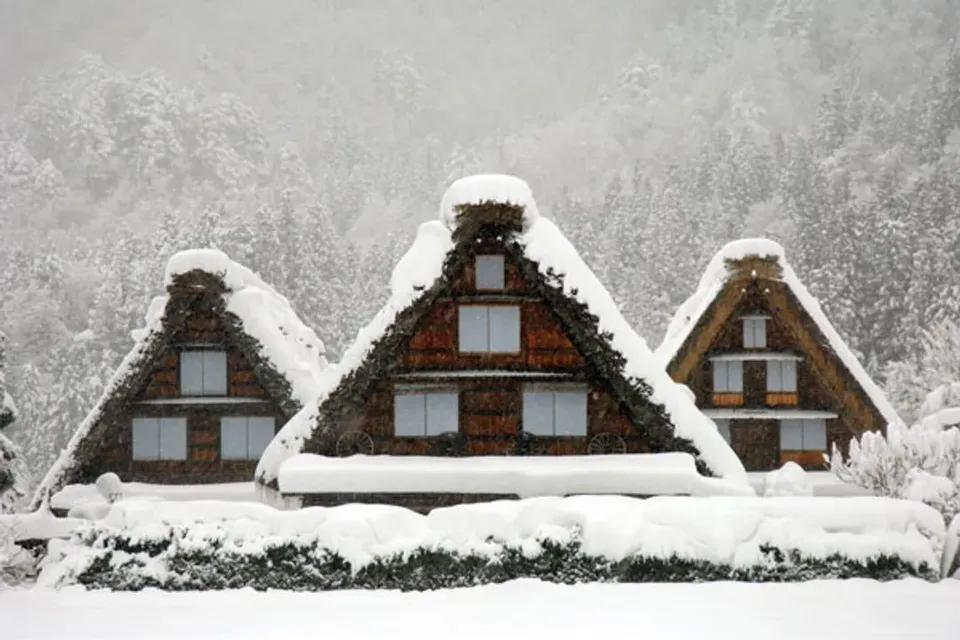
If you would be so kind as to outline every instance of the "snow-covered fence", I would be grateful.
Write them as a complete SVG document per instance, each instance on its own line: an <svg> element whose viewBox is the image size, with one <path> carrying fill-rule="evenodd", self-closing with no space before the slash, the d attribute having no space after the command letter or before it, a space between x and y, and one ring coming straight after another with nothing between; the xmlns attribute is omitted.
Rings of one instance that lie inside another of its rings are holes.
<svg viewBox="0 0 960 640"><path fill-rule="evenodd" d="M939 580L946 532L940 514L923 504L879 498L657 498L642 500L616 496L581 496L486 503L439 509L425 515L391 506L355 505L284 512L263 505L207 501L190 503L120 501L103 520L84 526L69 541L53 541L40 581L49 585L82 584L95 587L132 590L152 586L170 590L217 589L242 587L317 590L348 588L393 588L415 590L489 583L527 577L559 582L619 582L720 580L773 581L863 577L886 580L910 576Z"/></svg>

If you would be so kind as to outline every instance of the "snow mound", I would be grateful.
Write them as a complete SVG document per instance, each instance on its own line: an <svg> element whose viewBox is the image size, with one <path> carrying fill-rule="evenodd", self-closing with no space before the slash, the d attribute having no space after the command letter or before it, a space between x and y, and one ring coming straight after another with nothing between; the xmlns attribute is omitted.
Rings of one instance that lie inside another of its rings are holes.
<svg viewBox="0 0 960 640"><path fill-rule="evenodd" d="M680 306L668 325L663 341L656 350L656 357L667 367L686 342L703 315L714 301L730 277L728 262L741 260L748 257L775 258L782 270L781 280L790 290L827 340L828 345L851 375L863 389L888 425L901 426L902 421L881 390L869 375L825 315L819 303L802 283L787 260L784 248L778 243L770 239L748 238L730 242L718 251L707 266L695 292Z"/></svg>
<svg viewBox="0 0 960 640"><path fill-rule="evenodd" d="M73 518L59 518L52 514L48 501L44 500L37 510L26 513L0 514L0 527L6 534L10 534L14 542L29 540L45 540L68 537L84 521Z"/></svg>
<svg viewBox="0 0 960 640"><path fill-rule="evenodd" d="M806 472L796 462L787 462L779 469L770 472L766 474L764 490L764 496L768 497L777 496L814 496L813 486L807 478Z"/></svg>
<svg viewBox="0 0 960 640"><path fill-rule="evenodd" d="M920 418L918 422L923 428L933 430L943 430L955 426L960 426L960 382L951 382L940 386L929 393L922 404L919 413Z"/></svg>
<svg viewBox="0 0 960 640"><path fill-rule="evenodd" d="M482 456L455 458L420 456L353 456L346 458L302 454L284 461L279 472L279 487L282 494L310 494L318 491L340 493L448 493L515 495L520 497L555 496L579 494L678 495L731 495L754 496L753 490L741 484L701 476L696 469L694 458L689 453L636 454L611 456L542 456L538 457Z"/></svg>
<svg viewBox="0 0 960 640"><path fill-rule="evenodd" d="M458 208L462 206L490 202L515 205L523 209L523 228L528 229L539 217L539 212L529 186L525 181L515 176L498 174L481 174L462 178L454 182L447 190L442 198L439 217L445 226L452 231L457 228L459 215Z"/></svg>

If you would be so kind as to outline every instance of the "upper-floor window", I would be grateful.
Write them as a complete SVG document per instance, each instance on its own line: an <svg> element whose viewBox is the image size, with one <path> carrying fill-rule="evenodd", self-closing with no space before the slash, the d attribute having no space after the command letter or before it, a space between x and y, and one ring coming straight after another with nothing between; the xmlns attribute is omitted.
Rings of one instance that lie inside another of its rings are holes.
<svg viewBox="0 0 960 640"><path fill-rule="evenodd" d="M222 417L220 423L220 445L221 459L228 460L258 460L274 436L275 430L275 422L273 417Z"/></svg>
<svg viewBox="0 0 960 640"><path fill-rule="evenodd" d="M164 418L141 417L132 419L132 456L134 460L185 460L187 456L187 421L184 417Z"/></svg>
<svg viewBox="0 0 960 640"><path fill-rule="evenodd" d="M767 318L759 316L743 317L743 344L745 348L765 348L767 345Z"/></svg>
<svg viewBox="0 0 960 640"><path fill-rule="evenodd" d="M476 283L477 290L503 290L505 287L505 263L503 255L477 255L475 263Z"/></svg>
<svg viewBox="0 0 960 640"><path fill-rule="evenodd" d="M225 351L201 350L180 352L180 391L182 396L227 396L227 359Z"/></svg>
<svg viewBox="0 0 960 640"><path fill-rule="evenodd" d="M812 419L784 419L780 421L780 449L786 451L793 451L826 450L827 446L826 425L826 420L822 418Z"/></svg>
<svg viewBox="0 0 960 640"><path fill-rule="evenodd" d="M767 360L767 392L795 393L797 390L797 377L796 360Z"/></svg>
<svg viewBox="0 0 960 640"><path fill-rule="evenodd" d="M713 360L713 391L716 393L743 393L743 362L740 360Z"/></svg>
<svg viewBox="0 0 960 640"><path fill-rule="evenodd" d="M435 436L448 432L456 432L459 428L459 398L457 390L451 387L427 385L405 385L397 384L395 388L394 405L394 434L398 437L416 437Z"/></svg>
<svg viewBox="0 0 960 640"><path fill-rule="evenodd" d="M587 432L587 386L579 384L528 384L524 386L523 398L522 429L537 436L585 436Z"/></svg>
<svg viewBox="0 0 960 640"><path fill-rule="evenodd" d="M459 309L458 331L460 352L473 353L516 353L520 351L520 310L519 306L461 305Z"/></svg>

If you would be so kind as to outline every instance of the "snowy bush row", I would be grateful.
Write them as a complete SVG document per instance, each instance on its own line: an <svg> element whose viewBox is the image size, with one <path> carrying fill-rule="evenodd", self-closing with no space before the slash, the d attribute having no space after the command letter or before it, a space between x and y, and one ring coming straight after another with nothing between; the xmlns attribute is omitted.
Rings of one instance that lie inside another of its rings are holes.
<svg viewBox="0 0 960 640"><path fill-rule="evenodd" d="M459 506L435 511L425 516L397 507L359 505L280 512L258 504L119 502L103 520L85 525L67 541L53 541L39 581L50 586L78 584L128 591L151 587L173 590L237 588L319 590L350 588L389 588L416 590L500 582L525 577L565 583L584 582L704 581L709 580L778 581L862 577L885 580L909 576L939 580L946 529L938 513L922 504L876 498L657 498L646 500L607 496L599 497L544 498Z"/></svg>

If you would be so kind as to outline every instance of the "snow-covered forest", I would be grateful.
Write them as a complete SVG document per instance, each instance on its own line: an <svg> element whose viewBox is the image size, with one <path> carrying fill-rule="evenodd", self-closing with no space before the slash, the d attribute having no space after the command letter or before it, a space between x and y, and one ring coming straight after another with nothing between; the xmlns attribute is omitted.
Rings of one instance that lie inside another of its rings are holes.
<svg viewBox="0 0 960 640"><path fill-rule="evenodd" d="M163 264L173 251L212 245L252 268L287 296L336 357L385 298L389 270L412 240L415 225L434 216L442 189L459 176L484 170L515 173L530 182L544 211L557 220L651 346L658 344L670 314L693 291L705 262L730 238L763 234L783 243L798 273L909 423L927 391L960 377L960 48L960 5L954 0L598 0L586 3L569 0L292 0L278 3L261 0L13 0L0 4L0 304L0 327L8 336L7 386L21 413L8 431L38 473L47 468L126 351L152 296L160 294Z"/></svg>

